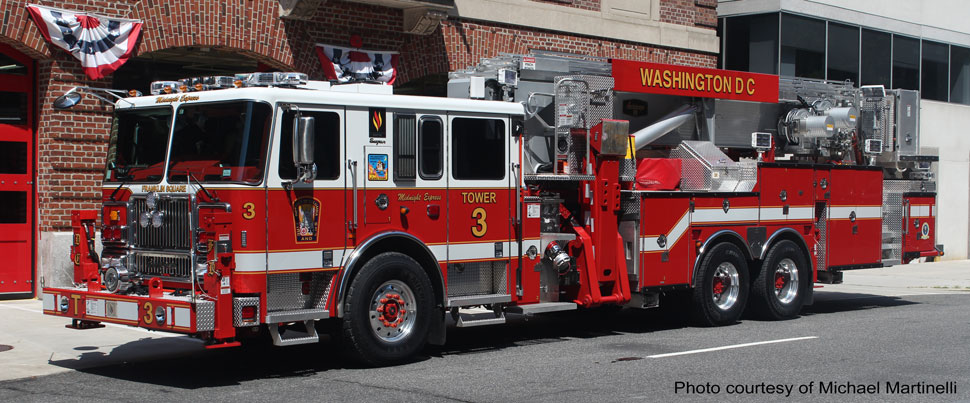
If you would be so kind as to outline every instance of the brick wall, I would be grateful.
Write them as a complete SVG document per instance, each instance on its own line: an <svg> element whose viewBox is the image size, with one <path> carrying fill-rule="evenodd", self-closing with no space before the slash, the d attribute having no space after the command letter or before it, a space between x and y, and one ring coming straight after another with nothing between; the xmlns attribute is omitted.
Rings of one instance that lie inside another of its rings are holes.
<svg viewBox="0 0 970 403"><path fill-rule="evenodd" d="M531 50L549 50L646 61L714 67L716 56L557 32L536 30L518 26L454 19L444 21L441 28L432 35L420 36L402 33L403 11L396 9L330 0L319 9L311 22L279 19L277 0L193 0L179 1L145 0L110 1L96 0L33 0L41 5L91 12L114 17L142 19L144 24L137 55L174 47L201 46L237 52L274 68L306 72L314 79L324 78L314 50L314 43L347 45L352 34L363 38L365 48L395 50L403 54L397 83L434 74L439 74L477 64L480 59L504 53L525 53ZM56 111L51 106L54 99L75 86L111 87L111 79L89 80L76 60L65 51L49 47L29 17L23 0L0 0L0 40L36 59L38 83L37 172L38 220L41 231L64 231L69 229L69 210L80 208L95 209L99 207L101 179L110 123L110 107L89 96L69 111ZM709 16L714 21L713 8L702 7L705 2L717 4L714 0L670 0L661 0L661 13L666 22L695 26ZM533 0L596 11L600 10L601 0Z"/></svg>
<svg viewBox="0 0 970 403"><path fill-rule="evenodd" d="M661 22L710 28L716 28L717 22L716 8L717 4L717 0L661 0L660 7L660 16Z"/></svg>

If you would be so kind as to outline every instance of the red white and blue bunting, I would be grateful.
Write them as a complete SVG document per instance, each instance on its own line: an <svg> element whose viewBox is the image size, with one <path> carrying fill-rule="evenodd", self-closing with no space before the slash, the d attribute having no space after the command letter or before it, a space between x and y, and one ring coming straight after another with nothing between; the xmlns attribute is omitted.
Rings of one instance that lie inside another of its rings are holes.
<svg viewBox="0 0 970 403"><path fill-rule="evenodd" d="M356 48L347 48L321 44L316 44L316 52L328 79L344 83L354 81L375 81L393 85L396 78L399 56L398 52L384 51L373 51Z"/></svg>
<svg viewBox="0 0 970 403"><path fill-rule="evenodd" d="M48 42L69 52L80 61L86 74L93 79L102 78L118 69L132 54L142 27L142 21L107 17L88 13L71 11L30 4L26 7L42 34Z"/></svg>

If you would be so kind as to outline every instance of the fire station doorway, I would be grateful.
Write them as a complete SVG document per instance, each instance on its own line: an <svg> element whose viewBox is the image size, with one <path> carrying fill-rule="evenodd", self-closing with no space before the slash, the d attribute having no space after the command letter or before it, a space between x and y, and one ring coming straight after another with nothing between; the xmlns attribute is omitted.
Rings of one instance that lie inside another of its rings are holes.
<svg viewBox="0 0 970 403"><path fill-rule="evenodd" d="M33 181L34 163L34 64L31 58L0 42L0 255L6 260L0 267L0 299L31 297L33 293L33 253L35 240L34 223L34 185Z"/></svg>

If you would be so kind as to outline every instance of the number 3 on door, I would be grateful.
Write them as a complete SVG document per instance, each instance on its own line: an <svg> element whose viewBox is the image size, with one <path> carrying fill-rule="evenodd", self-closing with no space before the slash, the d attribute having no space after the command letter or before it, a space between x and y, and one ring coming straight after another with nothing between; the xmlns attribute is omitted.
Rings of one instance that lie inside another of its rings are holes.
<svg viewBox="0 0 970 403"><path fill-rule="evenodd" d="M472 218L476 220L476 224L473 226L471 228L472 235L476 237L482 237L486 234L487 230L486 217L486 210L482 207L477 207L472 213Z"/></svg>

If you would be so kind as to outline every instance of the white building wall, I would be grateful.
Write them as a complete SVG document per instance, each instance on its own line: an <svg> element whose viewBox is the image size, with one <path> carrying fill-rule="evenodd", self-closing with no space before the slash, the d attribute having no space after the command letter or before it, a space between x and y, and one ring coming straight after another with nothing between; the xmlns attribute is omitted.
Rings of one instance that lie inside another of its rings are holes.
<svg viewBox="0 0 970 403"><path fill-rule="evenodd" d="M968 259L968 234L970 234L970 195L970 106L932 101L922 100L920 119L920 145L927 154L938 154L938 187L937 243L945 245L945 260Z"/></svg>

